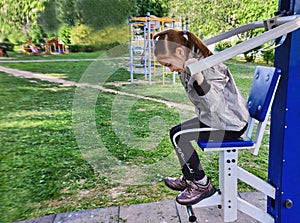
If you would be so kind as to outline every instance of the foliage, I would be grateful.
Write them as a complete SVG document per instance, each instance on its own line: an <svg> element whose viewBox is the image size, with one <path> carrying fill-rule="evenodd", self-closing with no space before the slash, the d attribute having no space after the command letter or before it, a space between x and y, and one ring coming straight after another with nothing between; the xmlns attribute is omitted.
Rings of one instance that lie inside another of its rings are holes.
<svg viewBox="0 0 300 223"><path fill-rule="evenodd" d="M264 60L268 65L270 61L274 61L274 50L268 50L266 51L262 51L263 60Z"/></svg>
<svg viewBox="0 0 300 223"><path fill-rule="evenodd" d="M232 47L232 43L229 41L222 41L217 43L216 43L215 47L217 51L221 51L228 48Z"/></svg>
<svg viewBox="0 0 300 223"><path fill-rule="evenodd" d="M1 8L0 12L0 16L1 32L3 36L7 35L13 31L17 32L18 31L22 30L26 37L29 37L29 32L30 28L35 26L38 22L39 13L44 10L44 6L43 1L39 0L24 0L20 1L10 0L2 0L0 3Z"/></svg>
<svg viewBox="0 0 300 223"><path fill-rule="evenodd" d="M129 37L128 29L127 25L120 26L114 27L107 27L102 29L98 31L88 26L81 25L73 27L70 31L70 38L71 44L70 46L71 52L89 52L99 50L107 50L128 41Z"/></svg>
<svg viewBox="0 0 300 223"><path fill-rule="evenodd" d="M64 25L60 26L60 27L58 31L58 38L64 42L64 43L69 44L71 43L70 38L71 32L71 28L69 26Z"/></svg>
<svg viewBox="0 0 300 223"><path fill-rule="evenodd" d="M240 1L236 0L230 1L214 0L213 2L210 0L197 1L191 0L184 1L178 0L170 0L171 13L174 13L176 17L181 16L189 16L190 24L190 30L199 36L203 36L204 38L208 38L220 33L254 21L266 19L274 16L274 14L277 10L277 1L275 0L266 1L258 0L244 0ZM248 38L256 34L256 31L252 31L239 38Z"/></svg>
<svg viewBox="0 0 300 223"><path fill-rule="evenodd" d="M39 23L43 28L45 30L49 32L54 32L54 33L58 30L59 26L59 22L57 18L57 4L55 0L48 0L48 2L45 2L44 5L45 9L40 15L39 19Z"/></svg>
<svg viewBox="0 0 300 223"><path fill-rule="evenodd" d="M168 0L136 0L136 4L133 10L133 15L136 17L142 17L146 16L149 11L151 15L154 15L158 17L162 17L166 16L169 10L168 4Z"/></svg>
<svg viewBox="0 0 300 223"><path fill-rule="evenodd" d="M91 40L92 28L89 27L85 25L80 25L78 26L74 26L70 31L70 42L73 44L92 44L93 42L92 38Z"/></svg>
<svg viewBox="0 0 300 223"><path fill-rule="evenodd" d="M64 24L69 27L72 27L84 23L82 15L81 8L80 0L57 0L56 2L57 10L56 8L57 14L57 19L59 20L60 24Z"/></svg>
<svg viewBox="0 0 300 223"><path fill-rule="evenodd" d="M34 27L33 25L29 31L29 36L31 37L27 38L33 42L38 43L45 43L45 38L46 40L47 35L44 31L42 27L40 25L36 24Z"/></svg>
<svg viewBox="0 0 300 223"><path fill-rule="evenodd" d="M81 0L81 12L83 20L85 25L88 25L97 29L101 29L107 26L117 25L122 24L126 21L129 16L131 11L134 4L134 0Z"/></svg>

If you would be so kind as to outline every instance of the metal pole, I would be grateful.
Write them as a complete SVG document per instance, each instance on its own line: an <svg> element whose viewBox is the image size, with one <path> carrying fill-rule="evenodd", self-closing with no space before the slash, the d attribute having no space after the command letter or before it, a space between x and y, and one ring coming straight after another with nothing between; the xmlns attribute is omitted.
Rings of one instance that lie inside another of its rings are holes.
<svg viewBox="0 0 300 223"><path fill-rule="evenodd" d="M185 19L186 25L185 23L186 27L186 31L188 31L189 27L189 20L187 14Z"/></svg>
<svg viewBox="0 0 300 223"><path fill-rule="evenodd" d="M271 117L271 121L269 156L269 183L276 187L276 195L275 199L268 198L268 211L274 218L276 223L293 223L300 222L300 191L298 188L300 181L300 167L299 163L300 157L299 141L300 123L300 93L299 89L300 83L300 29L298 29L287 35L287 38L282 46L276 48L274 66L282 69L282 76L272 110ZM289 15L300 14L300 0L279 0L279 11L285 11L291 13Z"/></svg>
<svg viewBox="0 0 300 223"><path fill-rule="evenodd" d="M147 13L147 18L148 34L148 39L147 43L148 59L148 77L149 85L151 85L151 57L152 50L151 49L151 23L150 12Z"/></svg>
<svg viewBox="0 0 300 223"><path fill-rule="evenodd" d="M130 82L132 85L133 81L133 52L132 37L132 29L131 18L128 18L129 31L130 35L129 37L130 39Z"/></svg>

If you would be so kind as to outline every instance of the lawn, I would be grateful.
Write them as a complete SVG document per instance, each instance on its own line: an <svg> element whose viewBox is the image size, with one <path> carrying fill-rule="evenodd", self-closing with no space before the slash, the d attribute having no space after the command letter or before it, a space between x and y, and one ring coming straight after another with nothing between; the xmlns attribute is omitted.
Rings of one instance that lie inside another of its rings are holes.
<svg viewBox="0 0 300 223"><path fill-rule="evenodd" d="M173 199L177 193L169 190L162 184L162 178L168 175L180 175L179 165L168 137L168 131L172 126L193 116L193 112L182 109L171 108L162 103L102 92L96 89L68 87L38 80L19 78L1 72L0 110L0 135L1 139L0 150L0 182L0 222L12 222L41 216L49 214L112 206L125 205ZM162 85L155 83L160 78L154 79L154 84L148 85L138 83L115 85L111 81L128 82L129 74L126 69L119 68L101 84L101 77L96 77L97 83L121 91L154 97L180 103L190 104L182 88L179 83ZM56 62L54 63L22 63L0 64L7 66L55 76L78 82L93 81L90 77L94 62ZM241 153L241 166L266 180L267 176L268 148L268 135L266 135L259 155L254 157L247 152ZM227 64L234 74L236 83L245 95L249 91L251 80L255 65L247 64L229 60ZM214 153L203 153L198 150L207 173L217 186L218 156ZM240 184L240 189L246 191L253 190L244 184ZM142 76L136 79L144 80Z"/></svg>

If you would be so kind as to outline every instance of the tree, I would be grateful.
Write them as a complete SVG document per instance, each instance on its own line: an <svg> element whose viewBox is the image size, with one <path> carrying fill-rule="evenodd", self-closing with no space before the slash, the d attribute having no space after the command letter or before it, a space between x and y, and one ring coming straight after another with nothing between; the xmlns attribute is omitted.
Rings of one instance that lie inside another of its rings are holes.
<svg viewBox="0 0 300 223"><path fill-rule="evenodd" d="M277 10L277 0L234 0L230 1L216 0L203 0L199 1L195 0L188 0L184 1L178 0L170 0L170 4L171 12L177 16L189 16L191 31L203 36L204 38L208 38L220 33L245 24L254 21L266 19L272 17ZM257 31L248 33L242 38L248 38L257 34Z"/></svg>
<svg viewBox="0 0 300 223"><path fill-rule="evenodd" d="M124 24L131 12L134 5L134 0L82 0L80 4L81 10L82 19L84 24L99 29L103 28L107 26Z"/></svg>
<svg viewBox="0 0 300 223"><path fill-rule="evenodd" d="M29 37L30 26L31 27L38 25L38 21L39 13L44 10L44 4L42 4L48 0L24 0L20 1L12 0L1 0L0 3L1 8L0 10L0 14L1 32L3 36L11 32L12 30L17 31L22 30L27 38Z"/></svg>
<svg viewBox="0 0 300 223"><path fill-rule="evenodd" d="M60 25L58 19L57 20L58 15L57 10L57 2L54 0L49 0L49 1L44 3L45 8L43 12L40 13L39 22L39 23L43 28L44 29L49 32L52 32L56 33L59 28Z"/></svg>
<svg viewBox="0 0 300 223"><path fill-rule="evenodd" d="M81 9L81 5L80 0L58 0L56 1L57 9L57 17L60 22L70 27L72 27L78 25L83 24L83 21Z"/></svg>
<svg viewBox="0 0 300 223"><path fill-rule="evenodd" d="M159 17L163 17L167 15L168 11L168 0L136 0L135 6L133 10L133 16L138 17L142 17L146 16L146 15L149 11L151 15L154 15Z"/></svg>

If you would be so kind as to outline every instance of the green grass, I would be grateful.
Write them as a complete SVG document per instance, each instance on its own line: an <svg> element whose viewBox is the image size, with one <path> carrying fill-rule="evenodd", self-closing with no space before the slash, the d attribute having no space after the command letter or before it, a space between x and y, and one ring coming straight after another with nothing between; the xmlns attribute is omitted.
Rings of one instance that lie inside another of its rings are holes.
<svg viewBox="0 0 300 223"><path fill-rule="evenodd" d="M49 214L112 206L151 202L160 200L173 199L178 194L167 189L160 180L167 175L178 176L181 172L167 133L172 126L194 115L192 111L170 108L163 104L135 98L90 90L80 90L37 80L18 78L0 72L1 91L0 96L0 155L1 159L0 168L0 222L12 222L41 216ZM90 62L71 62L69 63L34 63L2 64L12 67L55 76L75 81L79 81L90 65ZM181 103L191 104L178 81L175 85L169 83L164 86L160 84L137 84L115 86L106 82L106 86L126 92L139 94ZM267 179L268 135L265 136L259 156L254 156L247 152L240 153L240 165L265 180ZM255 65L251 65L233 61L227 63L234 75L236 83L243 93L248 94ZM218 160L218 153L204 153L199 150L200 158L207 173L217 186ZM119 68L107 81L128 81L129 72ZM76 120L73 115L77 113L83 119L79 134L75 131ZM239 184L242 191L248 191L253 189L243 184ZM90 131L93 120L95 116L96 133ZM74 111L75 103L79 104L79 109ZM162 81L157 77L153 81ZM138 77L141 81L144 77Z"/></svg>
<svg viewBox="0 0 300 223"><path fill-rule="evenodd" d="M50 54L34 55L20 54L20 53L8 51L8 53L10 57L9 59L18 60L50 60L69 59L93 59L98 58L101 54L102 56L103 51L99 51L88 53L80 52L76 53L62 54Z"/></svg>

